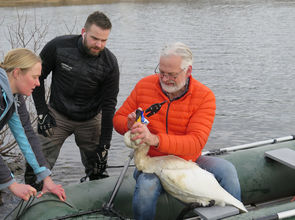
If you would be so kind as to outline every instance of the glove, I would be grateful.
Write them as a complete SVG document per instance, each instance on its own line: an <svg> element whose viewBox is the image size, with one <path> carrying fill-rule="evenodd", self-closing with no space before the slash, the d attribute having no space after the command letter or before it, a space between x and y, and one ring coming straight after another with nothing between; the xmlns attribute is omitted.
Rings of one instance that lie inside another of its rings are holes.
<svg viewBox="0 0 295 220"><path fill-rule="evenodd" d="M56 127L56 122L54 118L49 113L43 114L38 115L38 124L37 129L38 127L38 133L43 135L45 137L49 137L53 135L53 127Z"/></svg>
<svg viewBox="0 0 295 220"><path fill-rule="evenodd" d="M99 145L96 150L96 157L94 161L92 162L93 166L93 169L91 173L90 171L89 178L90 180L94 180L104 178L109 176L106 171L108 154L108 149L109 151L110 145L108 144L104 145Z"/></svg>

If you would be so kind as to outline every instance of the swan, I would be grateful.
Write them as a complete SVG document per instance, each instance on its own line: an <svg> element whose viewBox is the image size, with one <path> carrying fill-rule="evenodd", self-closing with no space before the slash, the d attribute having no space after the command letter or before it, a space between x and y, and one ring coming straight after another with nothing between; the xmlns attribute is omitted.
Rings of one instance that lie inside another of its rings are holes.
<svg viewBox="0 0 295 220"><path fill-rule="evenodd" d="M124 136L124 141L126 146L134 149L134 161L138 170L147 173L155 173L159 178L165 190L174 197L186 203L198 203L204 206L210 205L212 200L214 200L216 205L225 206L226 204L234 206L243 212L248 212L243 204L220 186L213 174L201 168L194 162L185 160L179 157L172 155L153 157L147 155L149 147L146 143L138 144L142 141L138 139L134 142L131 138L136 134L131 134L129 130Z"/></svg>

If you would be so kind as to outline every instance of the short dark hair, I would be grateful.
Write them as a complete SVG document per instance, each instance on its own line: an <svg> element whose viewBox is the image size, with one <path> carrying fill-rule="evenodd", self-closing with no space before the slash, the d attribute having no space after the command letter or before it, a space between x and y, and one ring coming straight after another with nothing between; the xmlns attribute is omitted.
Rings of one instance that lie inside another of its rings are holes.
<svg viewBox="0 0 295 220"><path fill-rule="evenodd" d="M104 30L108 30L112 28L112 25L110 19L103 13L99 11L96 11L89 15L85 23L84 27L87 31L89 29L92 24L94 24L99 27L103 29Z"/></svg>

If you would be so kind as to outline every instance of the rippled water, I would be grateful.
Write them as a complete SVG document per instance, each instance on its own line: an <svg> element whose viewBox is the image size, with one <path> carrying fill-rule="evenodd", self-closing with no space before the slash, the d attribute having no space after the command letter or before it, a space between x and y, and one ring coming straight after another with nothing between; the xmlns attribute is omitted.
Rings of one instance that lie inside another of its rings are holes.
<svg viewBox="0 0 295 220"><path fill-rule="evenodd" d="M17 11L26 13L31 21L35 13L38 19L49 22L48 31L45 42L58 35L68 33L68 29L74 28L74 33L79 33L88 14L95 10L102 10L112 19L113 27L109 41L108 46L117 56L121 72L120 92L118 99L118 108L140 78L152 74L158 61L159 50L166 42L181 41L190 46L194 54L193 76L213 90L217 100L217 114L211 134L205 149L213 149L295 134L295 103L294 99L295 89L295 42L295 2L290 0L185 0L182 1L158 1L124 2L109 4L77 6L26 8L0 8L0 22L4 18L3 22L0 28L0 53L4 53L10 48L7 39L7 25L15 24ZM84 175L79 153L71 137L64 146L59 159L53 171L55 180L65 185L75 183ZM123 165L127 157L129 150L123 146L121 136L114 132L108 165Z"/></svg>

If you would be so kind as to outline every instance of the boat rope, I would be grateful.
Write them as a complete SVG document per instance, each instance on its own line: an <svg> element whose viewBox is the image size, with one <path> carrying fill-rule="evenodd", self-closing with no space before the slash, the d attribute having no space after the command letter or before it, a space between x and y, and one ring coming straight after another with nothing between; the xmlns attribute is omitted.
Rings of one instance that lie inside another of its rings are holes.
<svg viewBox="0 0 295 220"><path fill-rule="evenodd" d="M21 219L21 218L31 207L41 204L39 203L50 202L59 202L65 204L71 208L77 210L75 211L79 211L73 206L64 200L64 202L57 199L49 199L43 200L33 203L36 197L32 195L26 203L23 199L18 204L3 220L7 220L16 209L18 209L18 211L14 219L17 220ZM117 211L116 211L112 208L107 209L101 208L103 209L91 210L87 211L79 212L72 214L55 218L48 220L59 220L68 219L73 217L77 217L90 214L96 213L100 213L104 215L104 216L115 217L122 220L126 220L128 218L126 218Z"/></svg>
<svg viewBox="0 0 295 220"><path fill-rule="evenodd" d="M117 217L119 219L124 220L129 219L124 217L117 211L116 211L113 209L106 210L102 208L102 209L93 210L85 211L80 212L63 216L50 219L47 220L62 220L71 218L78 217L85 215L93 214L96 213L100 213L105 217Z"/></svg>
<svg viewBox="0 0 295 220"><path fill-rule="evenodd" d="M36 197L32 195L26 203L25 202L24 200L21 200L18 204L4 219L5 220L19 207L18 211L14 219L17 220L19 220L27 211L29 209L32 207L41 203L54 201L55 202L59 202L68 205L69 207L74 209L74 207L72 205L65 201L61 201L57 199L48 199L39 201L32 204ZM25 205L26 206L22 207L24 203L26 204Z"/></svg>
<svg viewBox="0 0 295 220"><path fill-rule="evenodd" d="M34 200L34 198L30 197L26 204L24 208L22 207L24 203L24 202L23 198L18 204L12 211L8 213L4 219L5 220L19 207L18 211L16 215L15 219L19 219L22 214L27 208L27 206L31 204Z"/></svg>
<svg viewBox="0 0 295 220"><path fill-rule="evenodd" d="M85 215L90 214L101 212L101 209L97 210L92 210L88 211L80 212L73 214L63 216L55 218L49 219L47 220L61 220L70 218L77 217Z"/></svg>
<svg viewBox="0 0 295 220"><path fill-rule="evenodd" d="M104 206L103 208L103 214L106 215L112 214L114 217L118 217L119 219L124 220L128 218L123 217L120 213L112 208L107 208L107 210Z"/></svg>

